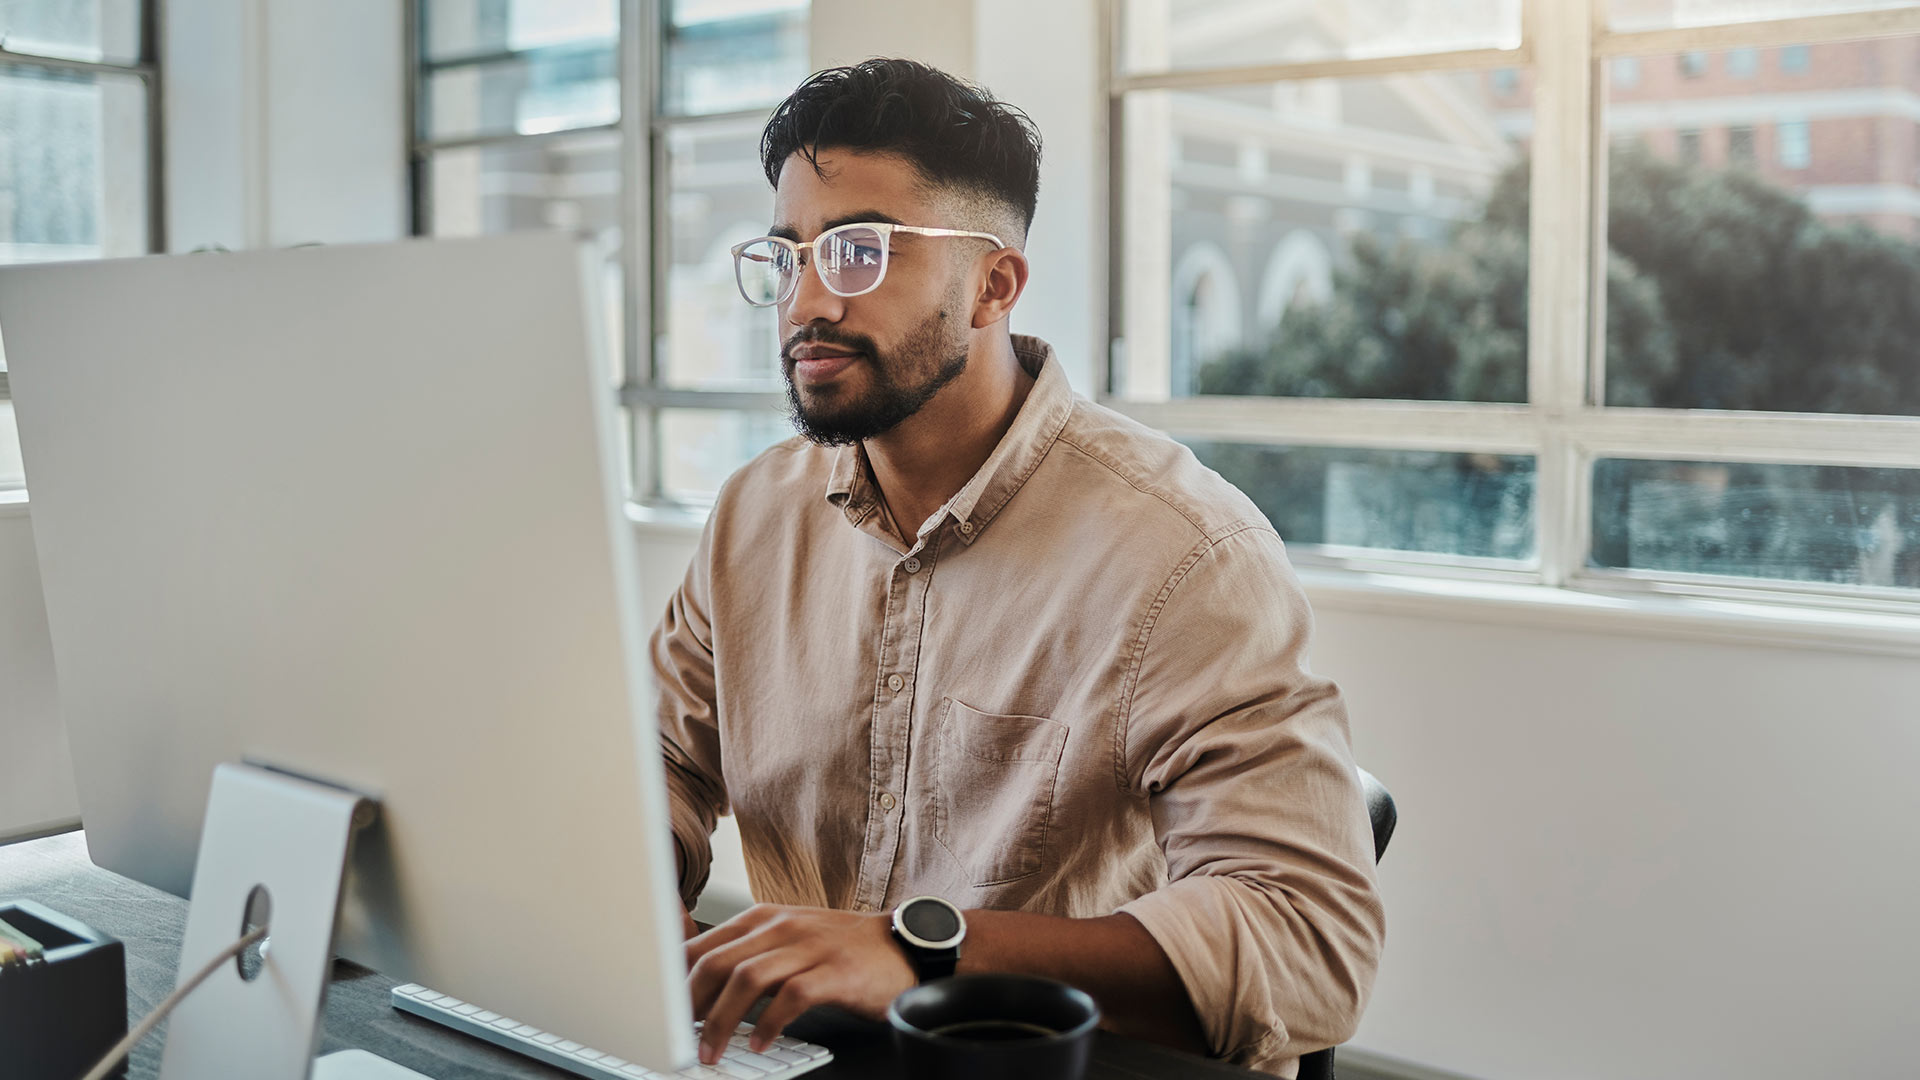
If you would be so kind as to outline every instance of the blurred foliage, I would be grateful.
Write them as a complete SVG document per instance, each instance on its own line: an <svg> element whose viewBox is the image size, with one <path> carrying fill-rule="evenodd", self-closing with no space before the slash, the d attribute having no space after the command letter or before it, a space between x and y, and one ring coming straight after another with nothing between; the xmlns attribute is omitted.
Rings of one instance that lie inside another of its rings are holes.
<svg viewBox="0 0 1920 1080"><path fill-rule="evenodd" d="M1858 225L1823 223L1799 198L1744 170L1706 170L1675 164L1629 144L1611 154L1606 302L1606 402L1623 406L1920 415L1920 246ZM1197 390L1204 394L1522 402L1526 396L1528 166L1523 159L1496 181L1480 218L1460 226L1439 248L1356 235L1329 302L1291 309L1270 342L1220 356L1201 368Z"/></svg>
<svg viewBox="0 0 1920 1080"><path fill-rule="evenodd" d="M1920 415L1920 246L1858 225L1822 222L1799 198L1744 170L1713 171L1672 163L1632 144L1611 153L1606 301L1606 403L1617 406ZM1328 302L1292 308L1270 342L1221 355L1201 367L1197 389L1202 394L1498 402L1525 402L1530 171L1524 160L1498 178L1478 219L1458 226L1443 247L1355 235ZM1609 460L1595 476L1593 558L1597 564L1920 588L1920 471ZM1533 551L1531 461L1487 455L1332 450L1209 443L1196 446L1208 463L1244 489L1295 543L1354 543L1357 530L1370 546L1522 559Z"/></svg>

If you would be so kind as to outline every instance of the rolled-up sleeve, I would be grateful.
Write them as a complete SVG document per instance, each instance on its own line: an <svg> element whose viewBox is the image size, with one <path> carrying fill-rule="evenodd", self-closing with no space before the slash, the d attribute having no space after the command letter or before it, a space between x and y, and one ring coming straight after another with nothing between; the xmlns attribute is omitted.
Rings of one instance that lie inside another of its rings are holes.
<svg viewBox="0 0 1920 1080"><path fill-rule="evenodd" d="M1350 746L1345 709L1336 686L1306 668L1311 615L1277 536L1262 525L1242 528L1198 545L1169 579L1142 628L1117 751L1121 782L1146 799L1168 866L1168 884L1123 906L1162 946L1184 983L1215 1055L1290 1075L1293 1058L1350 1038L1371 990L1384 935L1384 917L1374 875L1371 832Z"/></svg>
<svg viewBox="0 0 1920 1080"><path fill-rule="evenodd" d="M690 911L707 883L712 861L711 837L719 815L728 811L721 761L711 617L711 520L680 587L676 590L650 642L658 700L658 721L666 775L672 837L681 856L680 895Z"/></svg>

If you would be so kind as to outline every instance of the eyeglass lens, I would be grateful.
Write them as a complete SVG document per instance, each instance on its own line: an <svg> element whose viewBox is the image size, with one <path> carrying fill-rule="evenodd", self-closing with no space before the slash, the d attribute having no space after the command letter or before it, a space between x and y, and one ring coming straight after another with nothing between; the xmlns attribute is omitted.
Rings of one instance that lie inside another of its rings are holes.
<svg viewBox="0 0 1920 1080"><path fill-rule="evenodd" d="M876 286L884 270L884 243L878 230L857 226L832 232L818 248L818 269L824 283L836 294L854 296ZM790 295L799 269L792 249L769 238L745 246L735 261L740 289L749 302L761 305L773 304Z"/></svg>

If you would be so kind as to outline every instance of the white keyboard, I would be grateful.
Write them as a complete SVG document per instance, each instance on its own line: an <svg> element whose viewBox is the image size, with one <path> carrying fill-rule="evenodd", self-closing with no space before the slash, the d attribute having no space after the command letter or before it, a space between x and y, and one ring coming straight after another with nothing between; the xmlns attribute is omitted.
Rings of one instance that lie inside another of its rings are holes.
<svg viewBox="0 0 1920 1080"><path fill-rule="evenodd" d="M394 1007L593 1080L784 1080L813 1070L833 1060L830 1050L786 1036L778 1037L764 1053L753 1053L747 1046L752 1024L740 1024L720 1062L713 1066L695 1065L675 1073L660 1073L586 1047L413 983L394 987L389 996Z"/></svg>

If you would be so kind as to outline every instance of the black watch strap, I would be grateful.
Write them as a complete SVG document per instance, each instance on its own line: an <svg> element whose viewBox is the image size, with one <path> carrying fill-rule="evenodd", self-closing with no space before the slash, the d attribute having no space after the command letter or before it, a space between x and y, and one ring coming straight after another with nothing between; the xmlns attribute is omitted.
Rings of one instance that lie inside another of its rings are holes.
<svg viewBox="0 0 1920 1080"><path fill-rule="evenodd" d="M960 949L956 946L949 949L933 951L908 948L909 959L915 968L919 982L924 983L938 979L952 976L955 972L959 958Z"/></svg>

